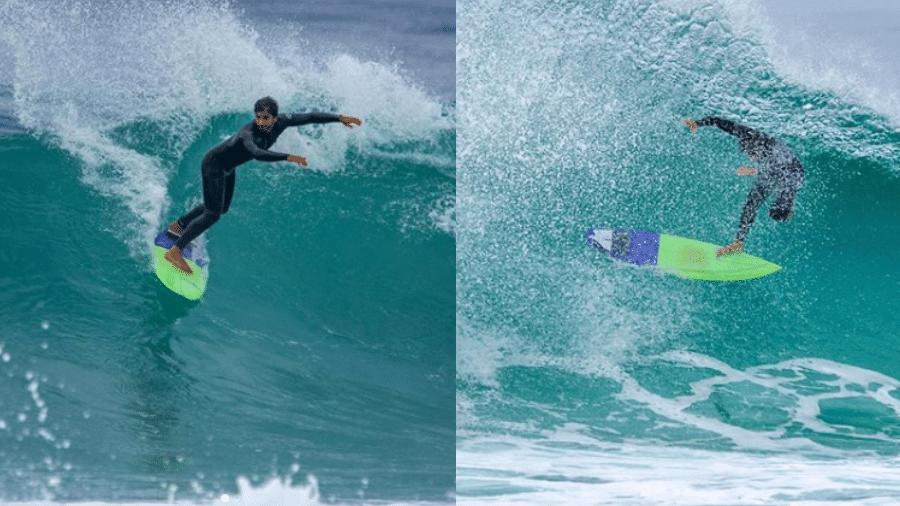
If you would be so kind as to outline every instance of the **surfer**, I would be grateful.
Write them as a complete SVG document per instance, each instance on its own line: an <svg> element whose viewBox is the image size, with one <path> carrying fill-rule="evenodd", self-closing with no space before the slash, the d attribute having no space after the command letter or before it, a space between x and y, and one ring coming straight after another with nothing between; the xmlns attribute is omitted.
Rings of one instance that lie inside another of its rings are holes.
<svg viewBox="0 0 900 506"><path fill-rule="evenodd" d="M759 170L752 167L741 167L735 172L742 176L759 176L750 191L741 216L739 229L735 241L731 244L717 250L716 257L743 251L743 243L759 208L774 190L776 197L769 209L769 216L776 221L786 221L791 217L795 198L803 184L805 175L802 164L785 144L771 136L735 122L717 117L709 116L695 121L687 119L683 122L694 133L698 127L713 125L726 132L739 138L741 150L760 166Z"/></svg>
<svg viewBox="0 0 900 506"><path fill-rule="evenodd" d="M235 187L235 168L252 159L269 162L278 161L289 161L306 168L308 162L304 157L268 151L287 127L316 123L340 122L349 128L362 123L359 118L326 113L278 114L278 103L272 97L263 97L254 104L255 120L248 123L236 134L213 148L204 156L201 166L203 193L203 202L171 224L168 230L171 234L178 237L175 243L165 254L165 258L176 267L187 274L193 273L182 256L182 249L221 218L229 209Z"/></svg>

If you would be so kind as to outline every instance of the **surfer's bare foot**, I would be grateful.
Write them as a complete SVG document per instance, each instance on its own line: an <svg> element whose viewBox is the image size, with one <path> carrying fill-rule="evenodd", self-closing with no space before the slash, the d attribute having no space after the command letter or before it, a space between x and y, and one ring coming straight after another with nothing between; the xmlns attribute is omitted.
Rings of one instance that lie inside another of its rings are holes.
<svg viewBox="0 0 900 506"><path fill-rule="evenodd" d="M165 259L171 263L177 268L188 275L192 274L192 271L184 259L180 248L176 246L172 246L164 255Z"/></svg>
<svg viewBox="0 0 900 506"><path fill-rule="evenodd" d="M177 221L175 221L171 223L169 227L169 231L177 235L181 235L185 232L184 231Z"/></svg>
<svg viewBox="0 0 900 506"><path fill-rule="evenodd" d="M743 251L743 241L737 240L729 245L725 247L721 248L717 250L716 255L718 257L725 255L736 253L739 253Z"/></svg>

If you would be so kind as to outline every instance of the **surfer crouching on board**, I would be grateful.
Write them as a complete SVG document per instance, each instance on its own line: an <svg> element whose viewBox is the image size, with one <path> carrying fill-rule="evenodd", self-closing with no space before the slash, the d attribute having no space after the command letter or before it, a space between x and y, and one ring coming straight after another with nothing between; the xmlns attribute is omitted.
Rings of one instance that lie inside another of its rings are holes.
<svg viewBox="0 0 900 506"><path fill-rule="evenodd" d="M340 122L349 128L361 124L360 118L324 113L286 114L279 115L277 102L272 97L264 97L254 104L255 120L247 124L236 134L210 150L202 160L201 169L204 202L171 224L168 230L179 238L166 253L165 258L176 267L187 274L193 273L182 256L182 249L220 219L229 209L235 186L235 168L252 159L269 162L278 161L290 161L306 168L308 162L304 157L268 151L287 127L316 123Z"/></svg>
<svg viewBox="0 0 900 506"><path fill-rule="evenodd" d="M723 118L709 116L695 121L688 119L683 122L694 133L698 127L713 125L739 139L741 150L760 166L759 170L752 167L742 167L737 170L737 174L743 176L759 175L750 191L741 216L739 230L733 243L717 250L716 257L743 251L743 243L759 208L772 192L776 192L776 197L769 209L769 216L776 221L786 221L791 217L795 198L803 184L805 175L803 166L793 153L780 141L769 135Z"/></svg>

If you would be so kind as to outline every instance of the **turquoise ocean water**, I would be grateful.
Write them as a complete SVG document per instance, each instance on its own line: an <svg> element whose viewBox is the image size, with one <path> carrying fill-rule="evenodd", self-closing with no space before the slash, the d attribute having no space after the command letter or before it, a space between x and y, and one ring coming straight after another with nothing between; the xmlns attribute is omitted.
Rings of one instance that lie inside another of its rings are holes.
<svg viewBox="0 0 900 506"><path fill-rule="evenodd" d="M1 0L0 9L0 223L0 499L1 503L182 504L432 504L454 500L454 430L455 114L453 71L454 9L452 1L357 5L353 15L335 23L326 6L293 2L258 2L248 5L207 2L32 2ZM232 209L200 241L211 259L208 292L195 304L165 290L149 268L152 235L201 199L199 164L206 151L251 120L254 100L266 95L277 97L284 111L324 110L361 117L364 126L351 130L332 124L288 130L273 149L307 157L309 171L288 164L251 162L239 168ZM383 19L392 36L371 37L370 20ZM315 24L331 18L330 32Z"/></svg>
<svg viewBox="0 0 900 506"><path fill-rule="evenodd" d="M888 2L635 1L469 1L459 2L458 68L460 128L457 258L457 500L458 504L749 505L896 504L900 496L900 365L898 291L900 117L896 89L897 6ZM777 274L753 281L725 284L687 281L615 264L583 242L588 227L637 227L725 244L733 238L751 181L733 173L748 162L731 136L709 127L691 136L682 119L721 115L768 132L787 142L805 165L807 178L792 221L777 225L762 209L745 245L748 251L784 266Z"/></svg>

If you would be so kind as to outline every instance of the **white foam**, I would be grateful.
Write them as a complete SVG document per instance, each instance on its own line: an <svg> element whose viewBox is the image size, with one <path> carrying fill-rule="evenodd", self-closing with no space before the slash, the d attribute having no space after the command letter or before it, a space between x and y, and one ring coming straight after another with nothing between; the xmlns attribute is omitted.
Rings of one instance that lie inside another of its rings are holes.
<svg viewBox="0 0 900 506"><path fill-rule="evenodd" d="M736 370L719 361L707 356L683 352L672 352L659 357L693 367L702 367L718 371L720 375L692 384L693 394L672 400L664 400L656 396L649 396L638 387L631 390L634 398L643 397L645 402L654 407L668 405L679 411L699 401L710 397L717 387L745 382L763 387L775 395L791 401L786 408L790 410L790 423L799 423L818 434L849 435L848 431L841 427L828 424L822 420L822 403L830 400L868 397L891 411L900 419L900 401L890 393L900 394L900 381L877 372L824 359L808 358L797 358L778 363L756 366L744 371ZM783 427L770 431L754 431L756 436L762 435L770 442L750 441L746 432L736 433L730 425L727 430L718 432L729 437L739 445L752 449L786 449L790 443L780 439L784 432ZM820 393L803 393L797 383L813 376L814 382L830 389ZM879 432L869 434L856 434L852 436L863 440L897 443L897 439ZM860 389L856 385L869 386ZM764 410L769 406L761 405Z"/></svg>
<svg viewBox="0 0 900 506"><path fill-rule="evenodd" d="M499 386L495 378L496 372L507 363L506 355L513 353L518 353L528 345L511 332L487 331L478 329L476 325L468 321L465 315L458 312L456 320L456 377L494 387Z"/></svg>
<svg viewBox="0 0 900 506"><path fill-rule="evenodd" d="M327 110L363 118L363 128L289 129L279 141L278 151L303 153L317 171L336 171L345 166L347 149L352 146L365 150L369 146L404 139L427 139L442 128L454 129L453 119L442 117L440 102L403 78L397 66L361 61L347 54L325 55L325 67L310 65L310 60L276 61L267 52L279 52L283 47L266 47L252 28L244 24L228 5L204 0L146 2L127 0L113 4L89 0L34 1L6 0L0 5L0 40L12 49L16 113L20 122L33 132L56 139L59 145L84 163L80 180L103 196L123 204L136 220L111 224L136 257L143 254L170 206L167 186L184 153L213 116L246 110L249 121L252 102L266 94L277 98L284 111ZM139 121L149 121L151 131L143 141L161 145L133 148L121 143L117 130ZM282 41L282 45L305 44L298 36L299 42Z"/></svg>
<svg viewBox="0 0 900 506"><path fill-rule="evenodd" d="M432 210L428 214L435 228L451 235L456 235L456 201L454 196L446 196L435 200Z"/></svg>
<svg viewBox="0 0 900 506"><path fill-rule="evenodd" d="M248 97L292 90L280 71L254 44L254 34L225 9L200 2L125 2L115 6L69 1L50 4L9 0L0 9L0 37L13 48L15 60L15 104L19 121L33 132L55 138L61 147L83 162L81 180L101 195L121 202L139 221L109 224L139 257L159 227L162 214L168 207L167 185L174 162L143 153L111 140L115 128L146 117L159 132L147 142L162 143L155 151L176 162L210 115L247 107Z"/></svg>
<svg viewBox="0 0 900 506"><path fill-rule="evenodd" d="M643 364L662 362L684 368L714 371L709 378L690 383L690 393L669 397L651 392L617 365L606 363L601 367L591 368L583 361L570 364L569 370L612 379L621 385L619 400L639 405L659 415L664 424L670 421L717 435L731 442L737 450L774 452L778 453L803 451L817 455L844 456L855 453L865 453L870 446L863 444L853 445L859 450L843 450L821 443L821 436L836 436L855 439L859 443L885 443L887 449L900 442L891 432L889 423L887 430L866 427L859 430L823 419L823 406L832 401L849 401L858 403L860 399L867 398L872 402L866 405L868 410L873 405L880 406L900 419L900 381L877 372L823 359L797 358L774 364L766 364L740 370L709 356L675 350L658 356L640 358ZM783 414L784 421L752 429L743 427L739 412L731 415L732 420L724 420L695 412L690 409L710 400L719 391L728 391L743 396L742 405L758 411L775 410ZM814 433L816 438L799 436L798 426Z"/></svg>
<svg viewBox="0 0 900 506"><path fill-rule="evenodd" d="M764 39L773 61L780 74L795 82L817 89L826 90L878 112L890 118L895 127L900 125L900 78L895 70L900 62L896 50L900 41L900 3L882 0L859 2L780 0L758 0L764 14L755 21L769 26Z"/></svg>
<svg viewBox="0 0 900 506"><path fill-rule="evenodd" d="M83 162L81 181L104 196L113 198L123 202L130 212L141 221L119 233L119 237L130 246L132 255L138 257L152 241L160 226L161 217L168 204L167 190L168 172L159 159L119 146L94 129L60 122L56 127L60 145ZM122 226L122 223L111 223L112 226Z"/></svg>
<svg viewBox="0 0 900 506"><path fill-rule="evenodd" d="M447 504L442 502L412 501L394 501L355 499L351 501L343 501L333 498L321 498L319 490L318 481L315 476L309 475L305 483L295 484L289 479L271 479L263 483L255 484L243 476L237 478L236 483L238 491L234 495L222 492L207 494L197 482L192 483L192 492L196 495L207 496L201 500L184 499L185 494L177 486L163 483L162 485L168 493L168 504L188 505L245 506L268 506L277 505L308 506L353 504L359 506L434 506ZM77 504L50 501L62 482L59 476L52 476L46 481L50 488L43 491L49 500L34 502L16 502L2 501L0 504L12 506L46 506L50 504ZM78 506L159 506L159 502L138 501L132 502L95 500L78 502ZM367 481L364 477L361 481L363 488L367 487Z"/></svg>
<svg viewBox="0 0 900 506"><path fill-rule="evenodd" d="M632 506L662 505L671 506L767 505L828 506L835 504L878 506L895 504L900 497L900 468L889 458L811 459L789 454L772 455L730 452L716 452L660 446L598 443L582 435L583 428L573 424L547 435L546 439L525 439L500 435L468 438L457 443L457 504L470 506L497 505L503 506L549 504Z"/></svg>

